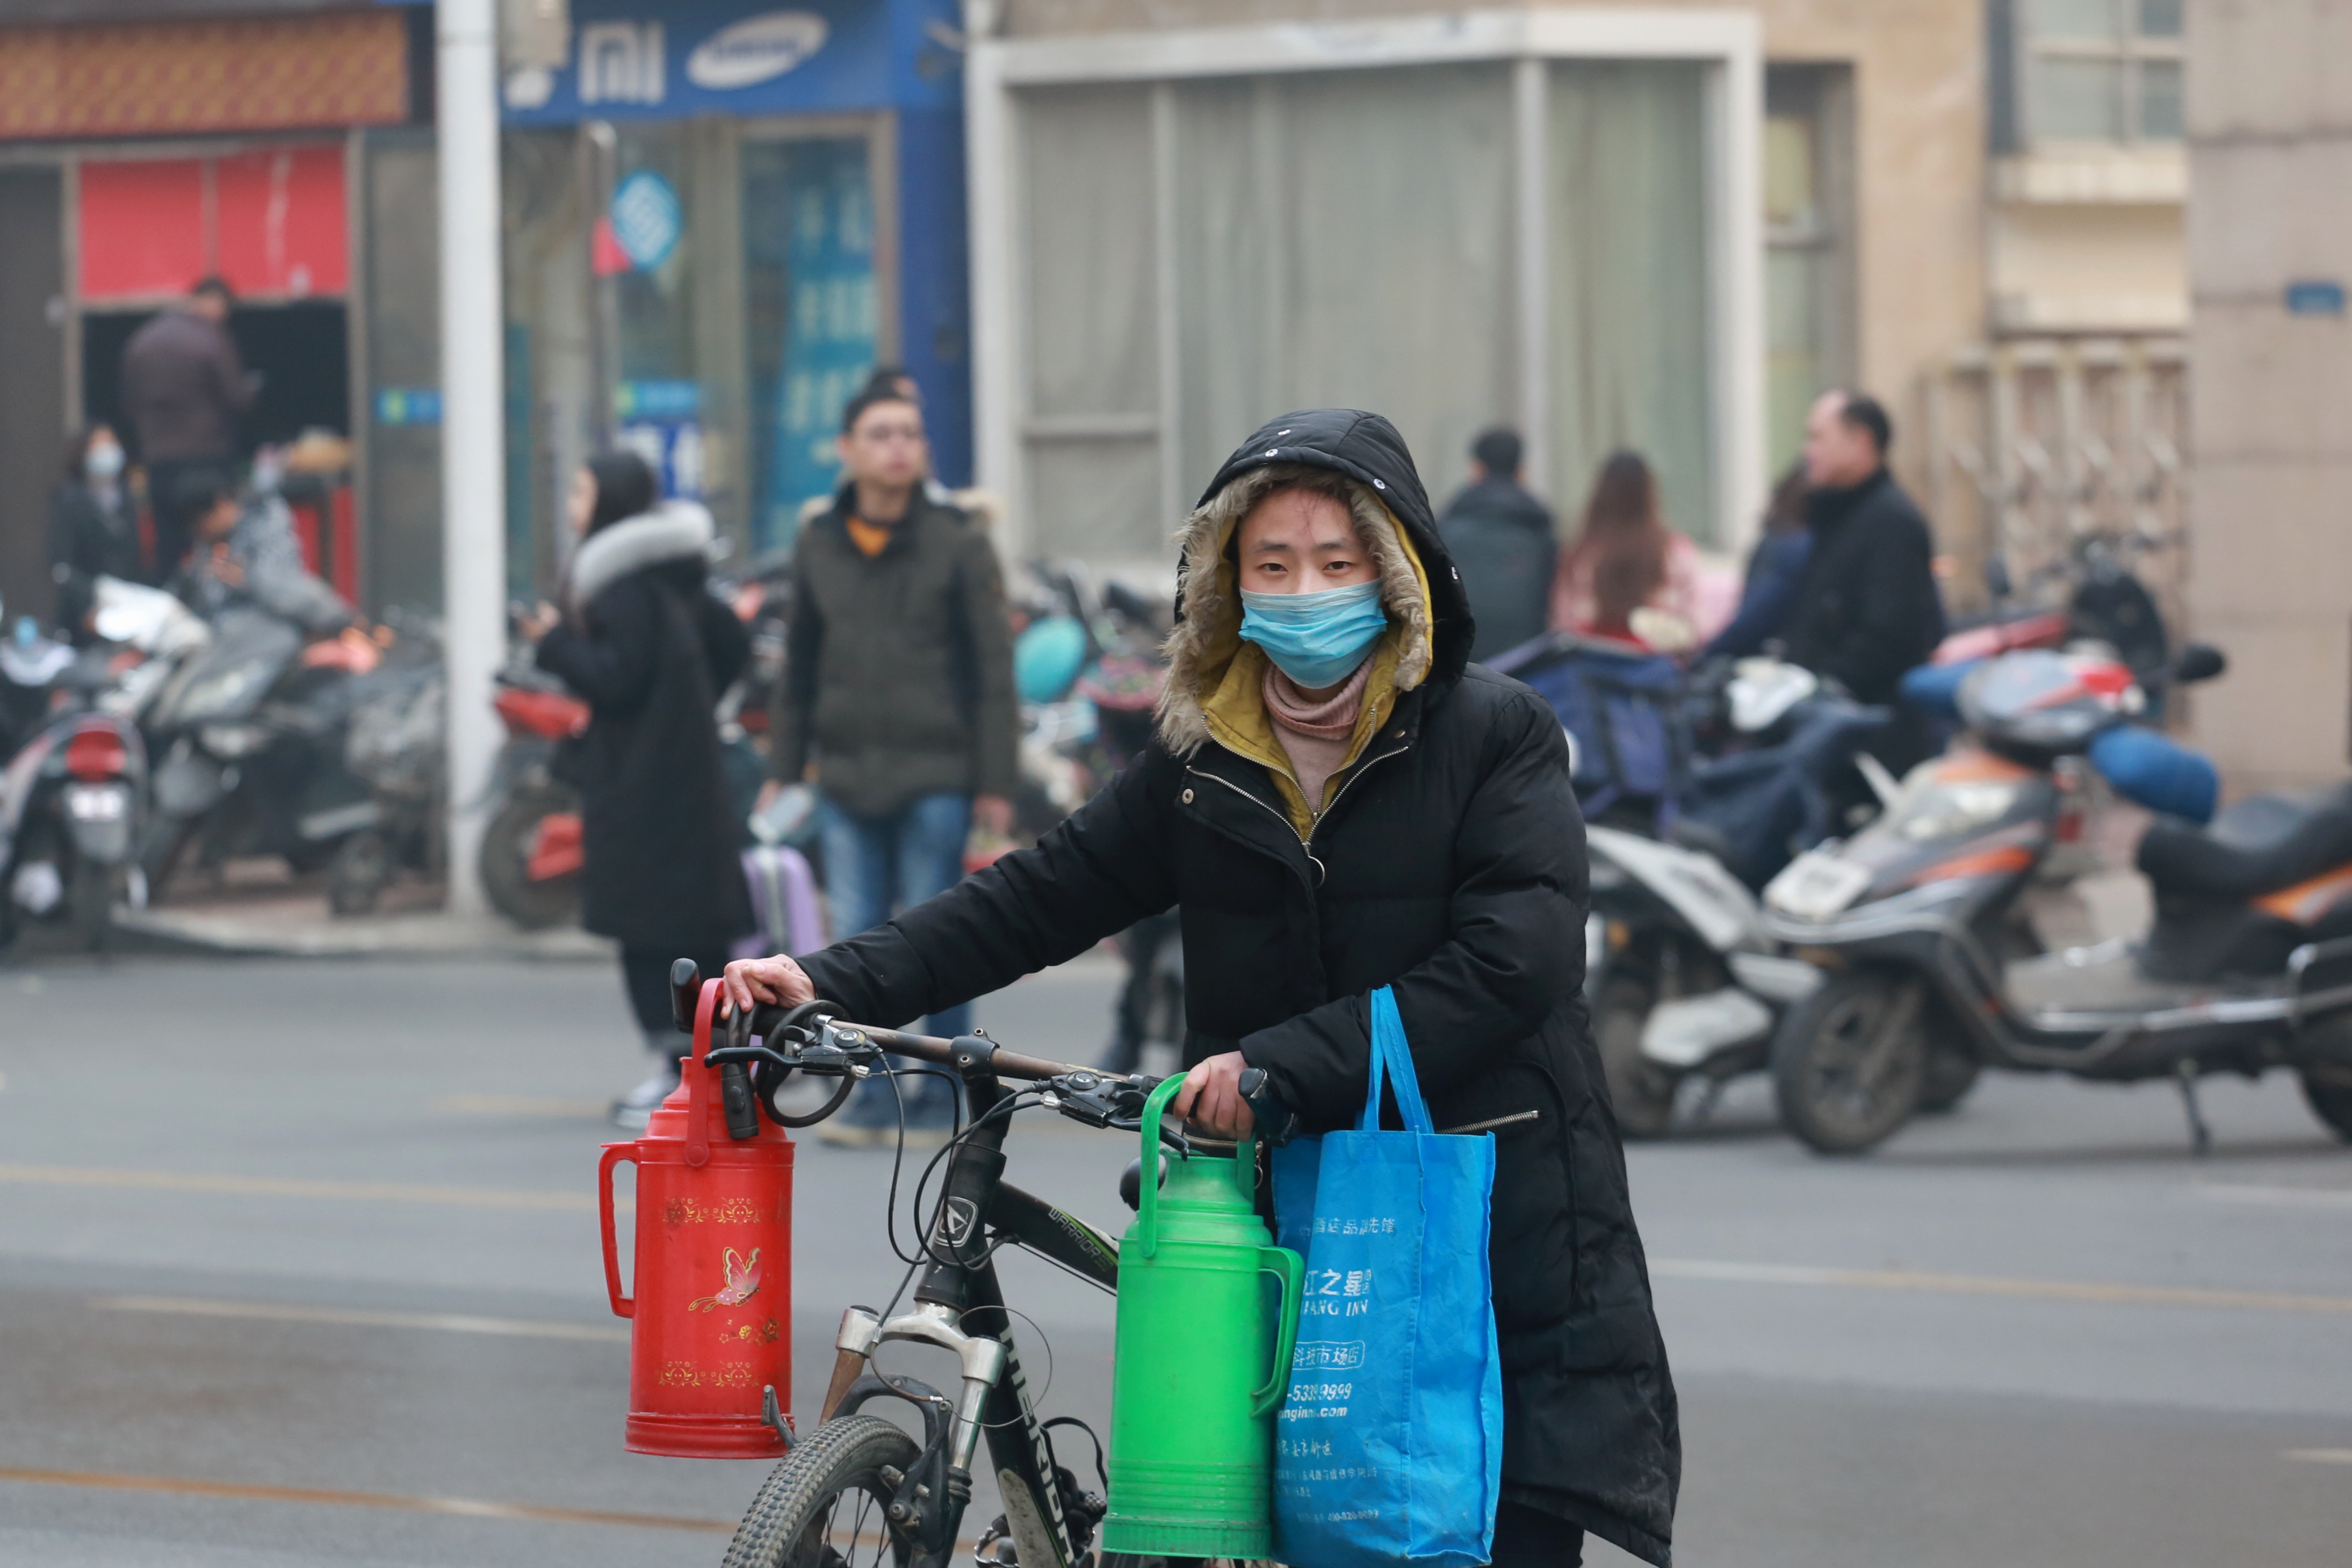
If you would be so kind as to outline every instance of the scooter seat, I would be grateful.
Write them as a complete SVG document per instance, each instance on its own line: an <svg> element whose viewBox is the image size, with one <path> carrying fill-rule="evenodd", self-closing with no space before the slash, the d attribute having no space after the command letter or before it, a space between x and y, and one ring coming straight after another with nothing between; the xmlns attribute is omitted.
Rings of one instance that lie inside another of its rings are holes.
<svg viewBox="0 0 2352 1568"><path fill-rule="evenodd" d="M2159 818L2143 836L2136 861L2158 894L2243 901L2306 881L2352 860L2352 780L2327 789L2301 794L2256 796L2229 805L2200 829L2177 820Z"/></svg>

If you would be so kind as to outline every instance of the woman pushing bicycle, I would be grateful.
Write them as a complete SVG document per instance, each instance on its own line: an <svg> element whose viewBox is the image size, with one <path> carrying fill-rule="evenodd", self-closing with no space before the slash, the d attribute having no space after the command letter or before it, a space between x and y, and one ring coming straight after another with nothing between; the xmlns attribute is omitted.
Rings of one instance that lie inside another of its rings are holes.
<svg viewBox="0 0 2352 1568"><path fill-rule="evenodd" d="M1387 419L1358 411L1324 408L1274 420L1226 460L1181 529L1178 618L1154 744L1098 796L1037 842L880 926L807 957L736 961L725 972L732 1006L827 999L880 1027L938 1012L1074 956L1150 914L1178 909L1186 956L1186 1083L1172 1106L1208 1135L1234 1137L1255 1124L1239 1080L1252 1067L1307 1133L1352 1125L1370 1081L1370 992L1391 986L1434 1120L1443 1126L1499 1122L1490 1245L1492 1290L1505 1370L1504 1484L1492 1561L1514 1568L1576 1564L1587 1531L1653 1563L1667 1564L1680 1459L1676 1402L1628 1196L1622 1152L1581 997L1588 867L1564 736L1549 707L1528 688L1466 663L1474 624L1408 450Z"/></svg>

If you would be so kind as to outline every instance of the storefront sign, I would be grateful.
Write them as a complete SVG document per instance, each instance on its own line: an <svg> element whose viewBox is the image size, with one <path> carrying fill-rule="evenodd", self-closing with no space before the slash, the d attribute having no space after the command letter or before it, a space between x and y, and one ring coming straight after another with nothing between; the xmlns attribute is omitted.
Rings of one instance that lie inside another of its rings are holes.
<svg viewBox="0 0 2352 1568"><path fill-rule="evenodd" d="M823 47L828 33L825 18L809 11L776 11L751 17L721 29L691 52L686 63L687 78L696 86L717 91L733 90L769 81L801 65Z"/></svg>
<svg viewBox="0 0 2352 1568"><path fill-rule="evenodd" d="M382 388L377 391L374 404L374 422L383 425L428 425L439 423L441 419L441 394L437 388Z"/></svg>
<svg viewBox="0 0 2352 1568"><path fill-rule="evenodd" d="M656 473L664 496L689 499L701 499L705 487L704 435L699 423L690 420L673 423L637 421L621 426L616 438L619 444L638 454Z"/></svg>
<svg viewBox="0 0 2352 1568"><path fill-rule="evenodd" d="M835 439L843 409L863 386L875 363L877 343L874 267L874 211L867 150L861 139L814 139L795 143L789 152L782 211L790 215L788 266L790 288L763 545L789 541L803 500L830 491L839 478Z"/></svg>
<svg viewBox="0 0 2352 1568"><path fill-rule="evenodd" d="M639 419L667 421L692 419L699 414L701 402L699 383L688 380L641 380L621 382L615 392L615 413L624 420Z"/></svg>
<svg viewBox="0 0 2352 1568"><path fill-rule="evenodd" d="M639 270L650 270L659 266L674 250L683 231L683 209L674 187L657 172L640 169L621 179L611 198L610 214L614 237L630 262Z"/></svg>
<svg viewBox="0 0 2352 1568"><path fill-rule="evenodd" d="M788 6L760 5L756 0L682 0L664 5L646 0L572 0L573 50L566 68L520 69L509 74L504 89L505 118L510 125L560 124L592 118L619 120L678 118L707 113L775 113L879 109L894 102L890 49L895 14L936 11L952 19L953 6L930 0L808 0Z"/></svg>
<svg viewBox="0 0 2352 1568"><path fill-rule="evenodd" d="M2285 308L2291 315L2343 317L2347 308L2347 290L2342 282L2326 279L2307 279L2290 282L2284 289Z"/></svg>

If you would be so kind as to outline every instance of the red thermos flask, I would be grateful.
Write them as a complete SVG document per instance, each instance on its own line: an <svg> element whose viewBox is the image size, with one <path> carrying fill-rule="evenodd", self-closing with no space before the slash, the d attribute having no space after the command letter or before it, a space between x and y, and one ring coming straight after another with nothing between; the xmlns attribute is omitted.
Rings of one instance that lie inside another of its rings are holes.
<svg viewBox="0 0 2352 1568"><path fill-rule="evenodd" d="M680 1085L653 1114L638 1140L605 1145L599 1176L604 1256L613 1310L632 1322L627 1450L676 1457L747 1458L782 1456L785 1440L763 1416L770 1393L777 1408L789 1402L791 1385L791 1213L793 1146L781 1127L760 1116L754 1137L732 1139L725 1124L719 1071L706 1064L721 987L716 978L703 982L697 1003L692 1048ZM623 1295L612 1172L624 1160L637 1166L635 1238L635 1295Z"/></svg>

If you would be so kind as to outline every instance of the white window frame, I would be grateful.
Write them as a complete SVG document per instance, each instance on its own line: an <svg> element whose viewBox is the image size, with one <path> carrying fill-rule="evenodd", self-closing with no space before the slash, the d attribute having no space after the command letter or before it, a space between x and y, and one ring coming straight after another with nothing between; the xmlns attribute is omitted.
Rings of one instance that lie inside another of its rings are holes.
<svg viewBox="0 0 2352 1568"><path fill-rule="evenodd" d="M1006 502L997 544L1008 559L1023 558L1030 538L1023 438L1029 395L1024 357L1015 93L1029 87L1290 74L1306 71L1494 61L1513 63L1518 408L1509 412L1524 431L1530 482L1558 496L1559 476L1549 472L1549 243L1545 214L1549 61L1694 61L1706 65L1711 431L1717 540L1737 549L1752 538L1766 485L1764 277L1761 173L1764 67L1760 22L1754 11L1580 8L1477 12L1351 23L1275 22L1239 26L972 41L965 72L971 227L975 456L978 483ZM1191 505L1183 487L1206 477L1174 473L1180 458L1172 290L1158 290L1161 357L1158 422L1163 510L1171 529ZM1155 162L1169 157L1166 109L1155 109ZM1418 454L1429 474L1442 473L1453 454Z"/></svg>

